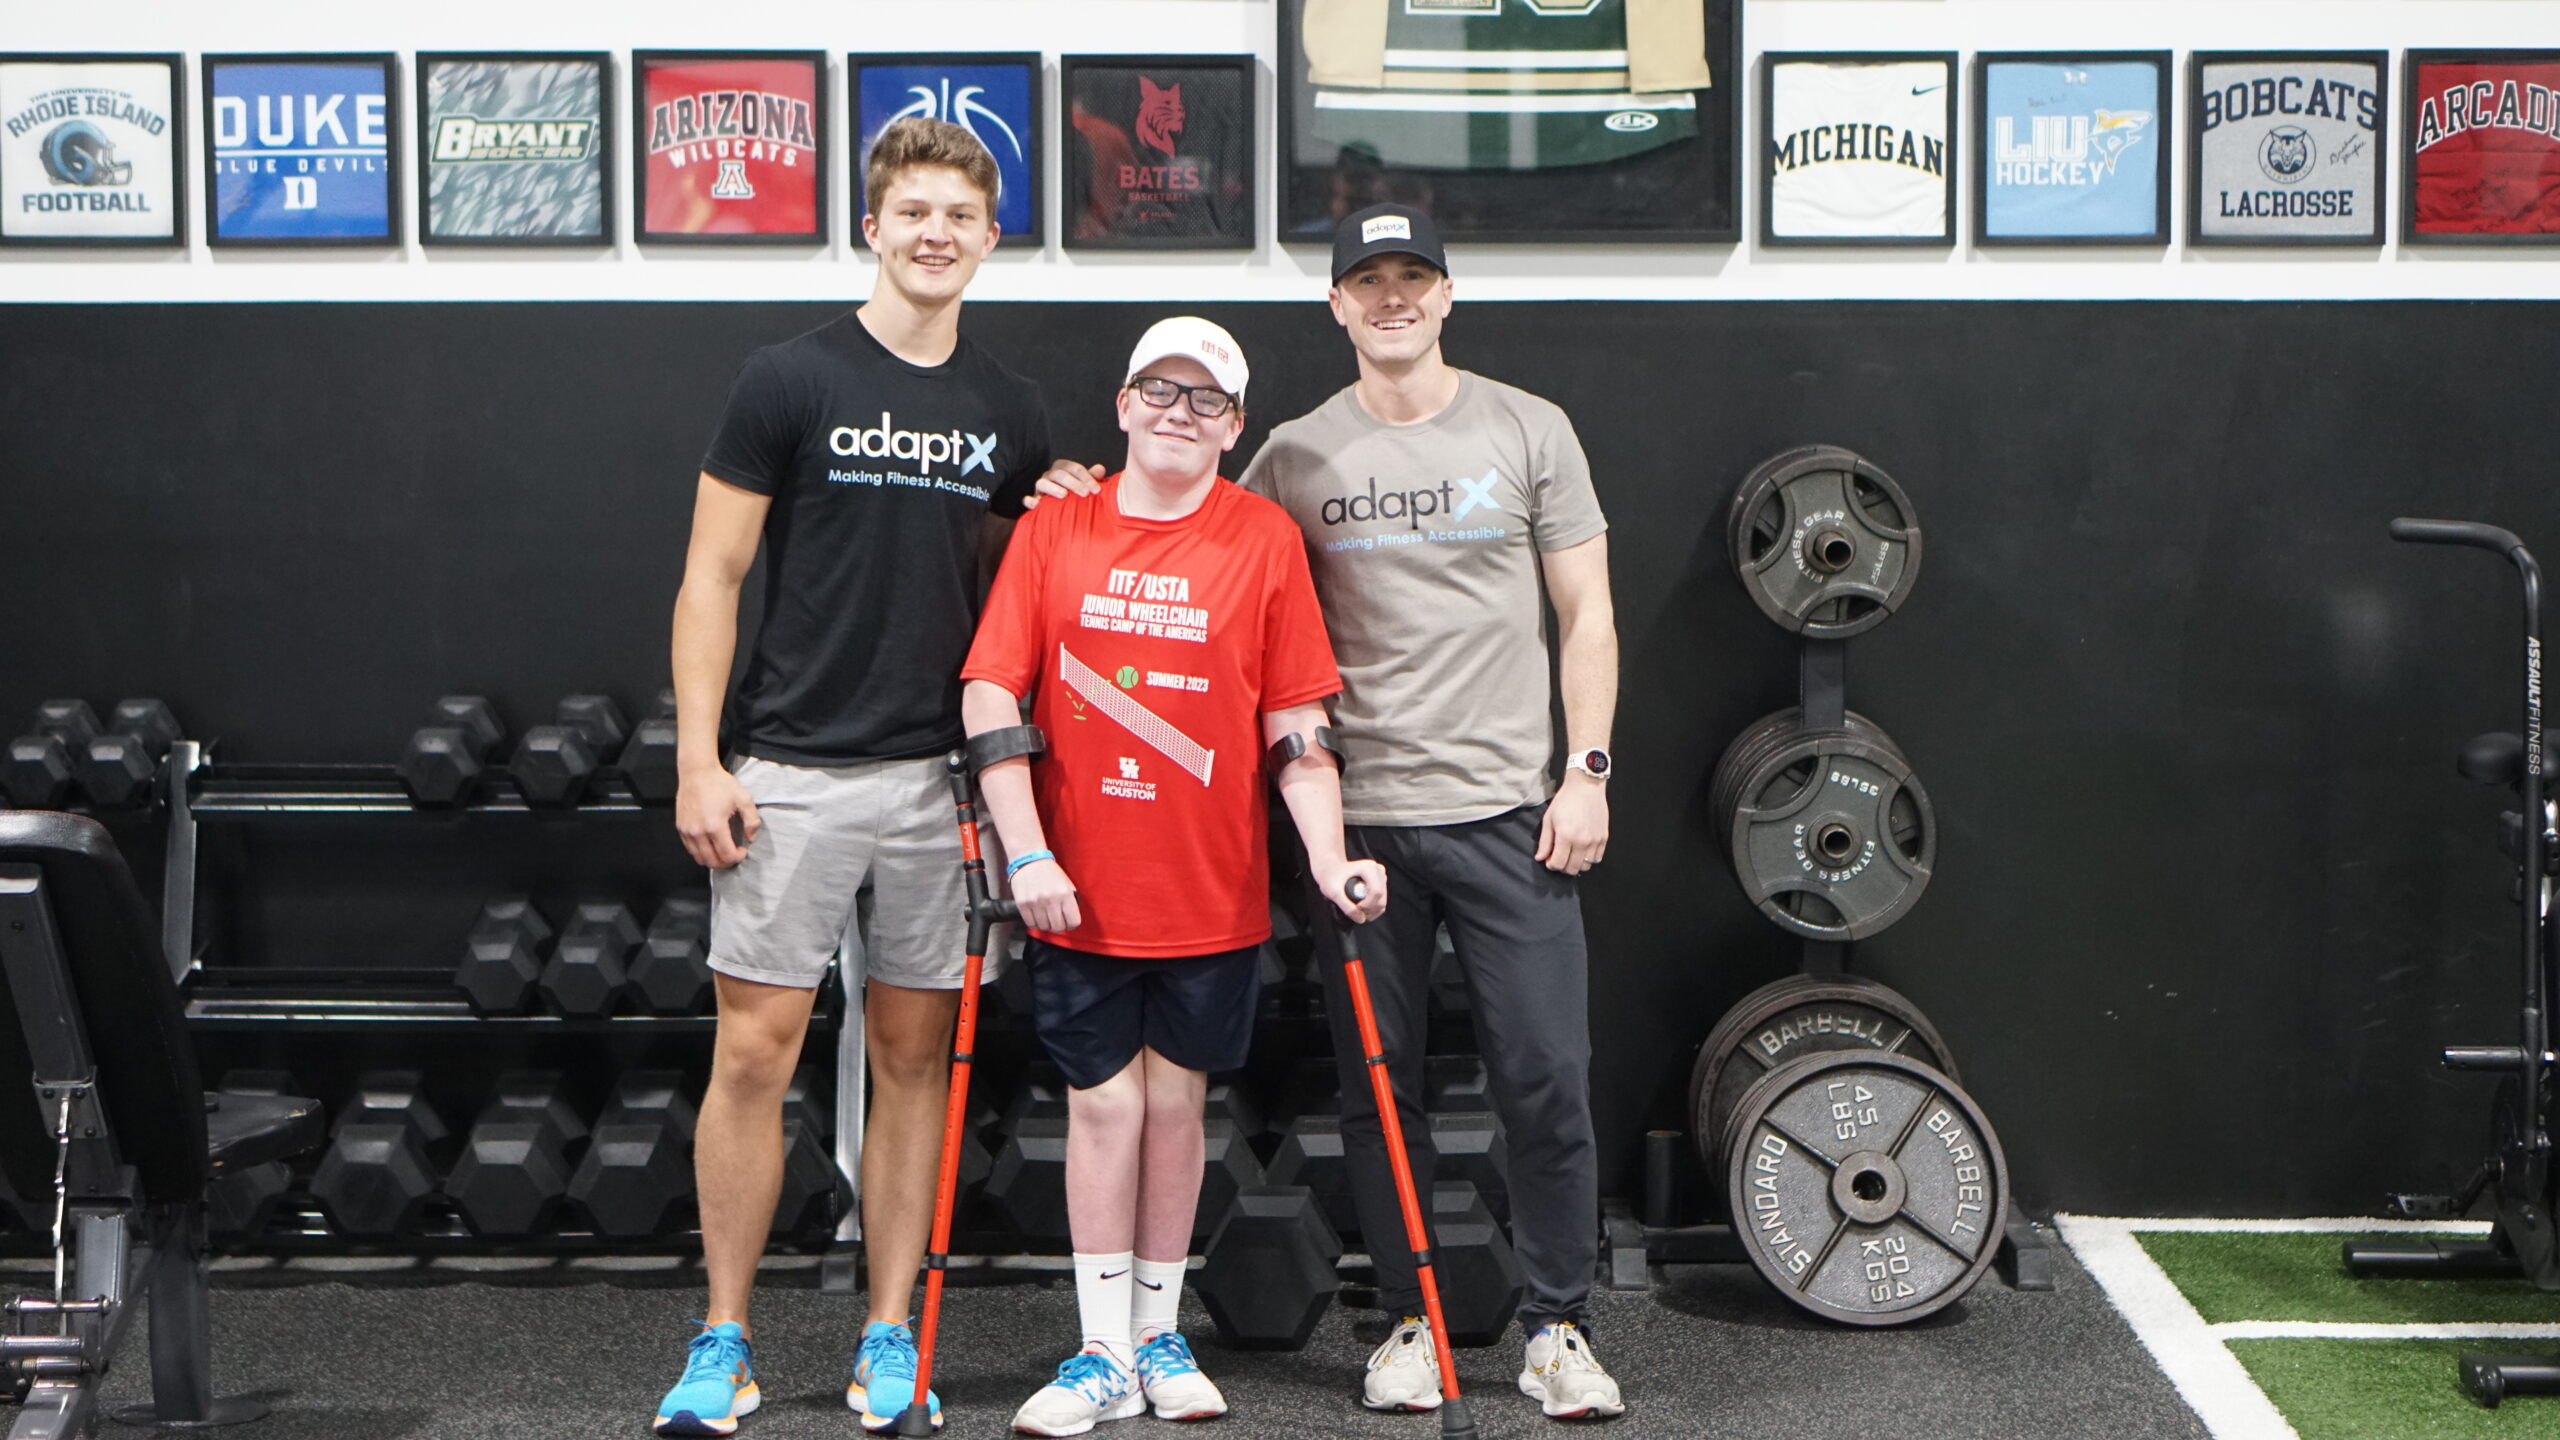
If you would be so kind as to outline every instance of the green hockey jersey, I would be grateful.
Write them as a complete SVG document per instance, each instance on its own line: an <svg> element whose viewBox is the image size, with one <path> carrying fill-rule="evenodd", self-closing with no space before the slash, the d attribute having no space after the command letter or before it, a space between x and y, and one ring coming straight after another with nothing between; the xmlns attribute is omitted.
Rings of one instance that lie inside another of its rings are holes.
<svg viewBox="0 0 2560 1440"><path fill-rule="evenodd" d="M1344 147L1365 150L1384 163L1413 168L1525 170L1606 163L1697 135L1696 90L1710 84L1704 60L1703 5L1692 0L1307 0L1302 33L1313 91L1309 160L1322 164Z"/></svg>

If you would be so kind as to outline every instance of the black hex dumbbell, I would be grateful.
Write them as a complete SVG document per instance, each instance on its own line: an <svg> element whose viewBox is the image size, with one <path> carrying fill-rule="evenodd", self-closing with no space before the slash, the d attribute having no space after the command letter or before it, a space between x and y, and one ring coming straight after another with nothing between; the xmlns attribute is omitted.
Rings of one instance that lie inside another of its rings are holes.
<svg viewBox="0 0 2560 1440"><path fill-rule="evenodd" d="M206 1209L209 1231L218 1238L254 1239L265 1232L291 1185L290 1169L283 1161L271 1161L227 1172L208 1187ZM305 1093L287 1071L234 1069L223 1074L215 1095L298 1096Z"/></svg>
<svg viewBox="0 0 2560 1440"><path fill-rule="evenodd" d="M661 804L674 802L678 788L675 692L670 688L660 690L650 715L639 722L621 752L618 766L636 798L644 803Z"/></svg>
<svg viewBox="0 0 2560 1440"><path fill-rule="evenodd" d="M714 981L708 965L709 906L706 899L679 897L663 901L652 919L639 951L630 961L628 973L629 990L649 1011L661 1015L697 1015L706 1009Z"/></svg>
<svg viewBox="0 0 2560 1440"><path fill-rule="evenodd" d="M413 733L397 769L413 803L440 807L468 800L478 785L490 755L504 741L504 728L490 702L482 696L445 696L436 700L427 723Z"/></svg>
<svg viewBox="0 0 2560 1440"><path fill-rule="evenodd" d="M94 805L119 808L147 804L155 798L156 781L170 749L182 732L169 706L155 698L130 698L119 701L111 713L110 728L89 741L76 765L83 790Z"/></svg>
<svg viewBox="0 0 2560 1440"><path fill-rule="evenodd" d="M341 1111L330 1146L314 1174L311 1189L341 1233L364 1238L386 1238L414 1226L439 1185L434 1153L450 1133L423 1096L422 1077L414 1070L370 1072L360 1078L356 1094Z"/></svg>
<svg viewBox="0 0 2560 1440"><path fill-rule="evenodd" d="M630 962L644 935L628 907L611 901L578 904L541 972L538 985L545 1002L555 1013L574 1018L599 1018L611 1015L627 982Z"/></svg>
<svg viewBox="0 0 2560 1440"><path fill-rule="evenodd" d="M776 1232L789 1233L808 1225L830 1225L836 1217L835 1201L839 1194L838 1175L830 1145L828 1106L812 1072L805 1070L796 1075L784 1098L782 1119L784 1167L773 1223Z"/></svg>
<svg viewBox="0 0 2560 1440"><path fill-rule="evenodd" d="M603 695L573 695L558 702L553 723L528 729L516 750L511 769L513 780L530 805L553 807L576 805L584 795L599 765L621 750L629 729L617 704Z"/></svg>
<svg viewBox="0 0 2560 1440"><path fill-rule="evenodd" d="M1340 1286L1336 1266L1344 1247L1313 1192L1301 1186L1257 1186L1239 1190L1215 1225L1194 1285L1226 1345L1239 1349L1294 1350L1304 1348Z"/></svg>
<svg viewBox="0 0 2560 1440"><path fill-rule="evenodd" d="M540 948L552 938L552 928L524 896L507 896L485 903L467 939L464 957L457 968L456 983L479 1014L522 1014L544 967Z"/></svg>
<svg viewBox="0 0 2560 1440"><path fill-rule="evenodd" d="M573 1175L572 1148L586 1139L589 1130L565 1096L559 1071L518 1071L500 1075L494 1097L481 1112L446 1183L446 1191L477 1235L524 1237L548 1227Z"/></svg>
<svg viewBox="0 0 2560 1440"><path fill-rule="evenodd" d="M75 757L82 757L100 729L96 715L87 702L75 699L55 699L41 703L27 733L10 740L5 769L0 771L0 785L12 806L25 809L56 809L69 801L76 773Z"/></svg>
<svg viewBox="0 0 2560 1440"><path fill-rule="evenodd" d="M671 1226L679 1206L693 1195L693 1173L689 1151L696 1111L675 1072L629 1072L618 1081L611 1106L599 1119L569 1185L568 1198L598 1234L620 1238L652 1236Z"/></svg>

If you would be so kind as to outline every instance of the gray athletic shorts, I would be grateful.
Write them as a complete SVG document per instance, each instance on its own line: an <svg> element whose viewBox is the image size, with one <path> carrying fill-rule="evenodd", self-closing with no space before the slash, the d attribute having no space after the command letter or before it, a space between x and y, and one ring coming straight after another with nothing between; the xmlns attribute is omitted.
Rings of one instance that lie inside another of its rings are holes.
<svg viewBox="0 0 2560 1440"><path fill-rule="evenodd" d="M840 952L848 990L865 977L908 988L953 989L962 983L966 934L960 844L944 759L938 756L820 768L793 766L745 756L731 768L758 807L762 827L739 865L711 872L713 906L709 965L719 973L768 984L814 989ZM980 826L991 878L1004 872L992 826ZM991 953L982 973L991 982L1002 961Z"/></svg>

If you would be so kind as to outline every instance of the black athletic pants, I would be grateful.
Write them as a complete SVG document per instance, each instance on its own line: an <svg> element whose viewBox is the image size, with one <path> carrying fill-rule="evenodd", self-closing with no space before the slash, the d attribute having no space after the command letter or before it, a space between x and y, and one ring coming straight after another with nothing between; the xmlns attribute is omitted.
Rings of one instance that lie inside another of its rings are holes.
<svg viewBox="0 0 2560 1440"><path fill-rule="evenodd" d="M1382 863L1389 874L1389 908L1356 933L1417 1186L1427 1201L1436 1156L1422 1106L1429 975L1437 925L1446 924L1467 986L1494 1105L1507 1134L1510 1229L1527 1285L1518 1318L1527 1333L1557 1319L1581 1322L1598 1260L1597 1153L1589 1102L1588 963L1576 882L1534 860L1544 807L1530 806L1481 821L1429 827L1352 827L1354 850ZM1319 952L1340 1075L1345 1146L1361 1230L1378 1272L1380 1302L1390 1315L1420 1314L1423 1307L1342 968L1325 945Z"/></svg>

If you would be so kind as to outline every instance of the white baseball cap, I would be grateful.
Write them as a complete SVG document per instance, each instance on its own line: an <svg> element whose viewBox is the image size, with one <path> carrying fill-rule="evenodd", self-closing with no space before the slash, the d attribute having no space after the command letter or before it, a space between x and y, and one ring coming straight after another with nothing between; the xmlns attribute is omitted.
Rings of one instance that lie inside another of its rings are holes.
<svg viewBox="0 0 2560 1440"><path fill-rule="evenodd" d="M1132 380L1150 363L1173 356L1194 360L1206 368L1216 384L1241 402L1251 373L1239 345L1224 328L1197 316L1180 316L1159 321L1146 331L1132 351L1124 381Z"/></svg>

